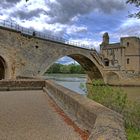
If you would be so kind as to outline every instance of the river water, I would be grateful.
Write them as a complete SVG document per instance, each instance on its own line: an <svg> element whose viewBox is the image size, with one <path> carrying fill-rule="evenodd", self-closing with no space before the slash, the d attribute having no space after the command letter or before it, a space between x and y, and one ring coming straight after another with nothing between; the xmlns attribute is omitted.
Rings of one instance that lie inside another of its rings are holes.
<svg viewBox="0 0 140 140"><path fill-rule="evenodd" d="M83 91L80 87L81 84L85 85L86 81L86 75L82 74L69 74L71 75L65 74L49 74L45 76L45 79L50 79L61 85L74 91L78 93L79 94L81 94L86 95L86 91Z"/></svg>
<svg viewBox="0 0 140 140"><path fill-rule="evenodd" d="M82 85L85 85L86 81L86 75L82 74L49 74L43 77L46 79L50 79L53 80L57 83L72 90L77 92L79 94L85 95L87 94L86 91L84 91L80 88L82 83ZM127 94L128 98L131 100L137 101L140 102L140 87L121 87Z"/></svg>

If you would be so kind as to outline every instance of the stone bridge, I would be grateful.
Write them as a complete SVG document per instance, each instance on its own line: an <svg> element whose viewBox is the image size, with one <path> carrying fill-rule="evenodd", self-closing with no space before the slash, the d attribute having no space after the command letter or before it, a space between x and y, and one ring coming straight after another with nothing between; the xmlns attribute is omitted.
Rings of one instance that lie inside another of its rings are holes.
<svg viewBox="0 0 140 140"><path fill-rule="evenodd" d="M35 77L40 76L55 62L60 58L65 57L63 56L68 56L72 58L78 62L85 70L88 76L89 80L97 79L102 78L104 77L103 68L104 66L98 54L95 50L79 47L78 48L77 44L73 44L62 39L62 38L58 39L55 37L51 36L47 36L34 31L31 31L18 26L18 25L14 24L10 24L6 22L2 22L0 28L0 62L1 66L0 71L1 79L5 78L6 79L14 79L20 77Z"/></svg>
<svg viewBox="0 0 140 140"><path fill-rule="evenodd" d="M59 59L65 56L71 57L81 65L84 69L87 74L88 83L95 79L103 79L104 82L113 85L124 85L133 86L131 85L140 86L140 78L137 76L131 75L123 70L115 67L106 67L103 62L100 54L96 50L92 49L88 49L87 46L84 46L78 43L70 42L61 38L49 35L50 34L44 34L21 27L18 25L4 21L0 21L0 79L9 79L24 78L28 78L39 77L43 75L49 67Z"/></svg>
<svg viewBox="0 0 140 140"><path fill-rule="evenodd" d="M35 79L30 79L28 80L15 78L25 78L40 77L55 61L64 56L69 56L78 62L85 70L88 76L89 80L98 79L105 79L107 72L97 52L91 49L81 48L63 40L54 39L49 36L43 36L35 31L31 32L22 28L17 25L10 24L10 26L4 22L0 28L0 79L14 79L12 80L0 80L0 117L0 139L5 139L9 140L14 139L23 140L28 139L33 140L44 139L59 140L63 139L72 140L88 140L111 139L126 140L126 136L124 126L123 127L124 122L121 115L81 95L79 95L68 89L56 84L51 81L47 81ZM115 77L113 73L111 77ZM7 92L2 92L6 90Z"/></svg>
<svg viewBox="0 0 140 140"><path fill-rule="evenodd" d="M49 80L45 81L36 79L22 79L18 80L0 80L0 128L0 140L11 140L127 140L124 125L123 117L119 114L107 108L102 105L91 100L84 96L78 94L68 89Z"/></svg>

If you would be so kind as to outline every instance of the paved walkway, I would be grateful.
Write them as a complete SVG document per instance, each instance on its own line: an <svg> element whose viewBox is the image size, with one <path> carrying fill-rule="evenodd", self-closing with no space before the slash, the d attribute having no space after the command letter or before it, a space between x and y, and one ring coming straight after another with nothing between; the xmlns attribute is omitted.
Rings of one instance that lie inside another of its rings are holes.
<svg viewBox="0 0 140 140"><path fill-rule="evenodd" d="M0 140L79 140L81 139L78 133L75 132L73 127L68 125L64 122L62 117L57 113L49 103L50 101L49 97L42 91L11 91L7 92L0 92Z"/></svg>

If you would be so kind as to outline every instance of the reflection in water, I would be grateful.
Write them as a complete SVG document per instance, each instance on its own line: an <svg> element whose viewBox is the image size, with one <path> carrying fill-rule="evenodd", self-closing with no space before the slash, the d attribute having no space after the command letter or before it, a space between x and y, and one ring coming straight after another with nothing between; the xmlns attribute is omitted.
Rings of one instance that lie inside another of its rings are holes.
<svg viewBox="0 0 140 140"><path fill-rule="evenodd" d="M70 81L72 82L66 81L64 82L60 81L56 81L58 84L63 85L63 86L72 90L80 94L84 94L84 95L87 93L80 88L80 83L86 84L84 83L86 82L79 82L81 81L77 82L73 81L74 82Z"/></svg>
<svg viewBox="0 0 140 140"><path fill-rule="evenodd" d="M64 74L66 75L58 74L59 75L55 74L50 74L46 76L45 79L49 79L53 80L57 83L63 86L76 92L80 94L86 95L85 94L87 93L81 89L80 86L81 83L84 84L86 83L86 75L80 74L68 75Z"/></svg>
<svg viewBox="0 0 140 140"><path fill-rule="evenodd" d="M86 95L86 92L81 89L80 87L80 83L85 84L86 82L86 75L80 74L67 74L69 75L65 74L49 74L43 78L48 79L50 79L55 81L59 84L64 86L65 87L70 89L80 94L82 94ZM140 87L121 87L127 94L129 99L132 100L134 100L140 102Z"/></svg>

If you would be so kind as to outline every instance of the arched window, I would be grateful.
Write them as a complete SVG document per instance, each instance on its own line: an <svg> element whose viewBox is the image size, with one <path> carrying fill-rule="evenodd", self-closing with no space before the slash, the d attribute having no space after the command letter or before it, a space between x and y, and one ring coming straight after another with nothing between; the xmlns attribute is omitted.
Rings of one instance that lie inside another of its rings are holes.
<svg viewBox="0 0 140 140"><path fill-rule="evenodd" d="M0 80L4 79L5 77L5 70L4 61L0 56Z"/></svg>
<svg viewBox="0 0 140 140"><path fill-rule="evenodd" d="M129 47L129 42L127 42L127 47Z"/></svg>
<svg viewBox="0 0 140 140"><path fill-rule="evenodd" d="M127 59L127 64L131 63L130 62L130 59L128 57Z"/></svg>
<svg viewBox="0 0 140 140"><path fill-rule="evenodd" d="M104 64L105 66L109 66L109 59L105 58L104 60Z"/></svg>

